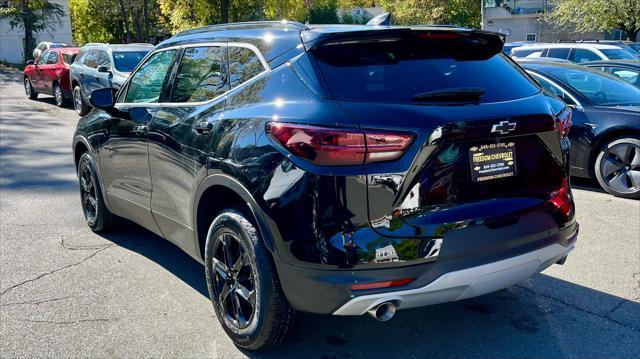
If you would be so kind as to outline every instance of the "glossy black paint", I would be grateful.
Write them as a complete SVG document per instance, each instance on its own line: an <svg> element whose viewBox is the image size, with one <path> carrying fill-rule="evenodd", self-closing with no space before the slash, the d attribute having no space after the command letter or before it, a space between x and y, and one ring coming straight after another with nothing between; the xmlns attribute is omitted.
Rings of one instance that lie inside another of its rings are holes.
<svg viewBox="0 0 640 359"><path fill-rule="evenodd" d="M572 113L572 127L569 133L569 138L571 142L571 175L582 177L595 178L594 165L597 155L603 146L609 141L619 136L625 135L640 136L640 106L598 106L577 90L569 85L562 79L553 75L548 71L560 68L583 68L582 66L563 64L556 64L533 62L523 62L522 66L528 71L545 76L553 81L579 102L575 103L568 97L564 99L568 104L575 106ZM590 71L599 71L594 69Z"/></svg>
<svg viewBox="0 0 640 359"><path fill-rule="evenodd" d="M157 50L199 43L250 43L264 55L270 69L222 96L204 103L182 104L122 104L122 89L114 108L106 110L95 109L79 121L74 141L76 160L85 148L97 160L100 180L109 211L134 221L175 243L201 262L206 231L219 206L247 206L272 253L287 299L299 310L329 314L351 297L350 284L357 280L361 282L410 277L421 278L408 286L421 286L445 272L508 257L554 243L566 244L574 239L578 228L573 217L558 223L546 201L567 175L568 143L560 140L555 128L555 115L565 107L559 99L540 92L531 97L510 101L467 106L427 106L334 101L317 74L301 39L310 31L314 42L339 30L279 23L233 25L188 31L160 44ZM404 155L395 161L355 166L321 167L290 155L265 133L265 125L277 121L356 129L360 128L411 131L416 138ZM477 186L469 181L467 152L470 145L515 140L522 175ZM505 119L519 123L516 131L505 136L490 135L491 125ZM376 262L376 249L390 245L398 249L398 262ZM425 248L433 238L445 239L442 251L438 260L425 259ZM173 72L165 85L161 102L175 77Z"/></svg>

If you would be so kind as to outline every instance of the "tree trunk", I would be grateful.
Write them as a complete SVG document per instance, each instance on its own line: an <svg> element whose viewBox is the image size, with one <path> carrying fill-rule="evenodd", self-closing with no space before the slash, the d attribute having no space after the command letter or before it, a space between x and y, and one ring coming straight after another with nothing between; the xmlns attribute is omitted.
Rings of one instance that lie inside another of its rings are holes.
<svg viewBox="0 0 640 359"><path fill-rule="evenodd" d="M118 0L121 14L123 22L124 39L124 43L129 43L131 40L130 32L129 31L128 18L124 3L124 0Z"/></svg>
<svg viewBox="0 0 640 359"><path fill-rule="evenodd" d="M32 16L33 16L32 12L29 8L29 0L22 0L22 9L23 25L25 33L24 44L24 59L25 63L30 58L35 47L33 35Z"/></svg>
<svg viewBox="0 0 640 359"><path fill-rule="evenodd" d="M220 3L221 19L220 23L228 23L229 17L229 8L230 0L221 0Z"/></svg>
<svg viewBox="0 0 640 359"><path fill-rule="evenodd" d="M150 42L150 35L149 31L150 27L150 21L148 11L148 0L144 0L143 3L143 14L145 22L145 42Z"/></svg>

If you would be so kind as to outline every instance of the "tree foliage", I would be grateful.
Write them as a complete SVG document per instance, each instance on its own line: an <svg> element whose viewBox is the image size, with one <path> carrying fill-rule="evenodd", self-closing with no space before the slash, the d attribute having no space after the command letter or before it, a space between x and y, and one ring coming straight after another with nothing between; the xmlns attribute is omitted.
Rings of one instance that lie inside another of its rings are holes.
<svg viewBox="0 0 640 359"><path fill-rule="evenodd" d="M394 22L403 25L428 24L451 24L476 28L480 26L481 18L480 1L474 0L382 0L378 2L388 11L392 13Z"/></svg>
<svg viewBox="0 0 640 359"><path fill-rule="evenodd" d="M573 26L578 32L601 31L610 31L617 28L625 32L630 39L634 40L640 30L640 0L551 0L550 4L555 6L554 11L548 13L547 18L553 23L562 27Z"/></svg>
<svg viewBox="0 0 640 359"><path fill-rule="evenodd" d="M32 51L36 46L33 33L55 28L55 21L59 21L61 17L65 15L65 13L62 6L45 0L21 0L9 2L5 7L0 8L0 19L9 19L9 23L12 29L16 28L20 28L25 31L24 46L23 50L25 59L29 58Z"/></svg>

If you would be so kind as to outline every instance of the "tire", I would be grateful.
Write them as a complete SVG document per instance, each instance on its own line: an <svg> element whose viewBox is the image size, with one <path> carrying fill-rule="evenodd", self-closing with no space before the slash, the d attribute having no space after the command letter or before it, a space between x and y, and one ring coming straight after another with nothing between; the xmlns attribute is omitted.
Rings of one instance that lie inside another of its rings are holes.
<svg viewBox="0 0 640 359"><path fill-rule="evenodd" d="M55 82L53 85L53 93L55 102L58 107L63 107L67 106L69 101L64 97L64 93L59 83Z"/></svg>
<svg viewBox="0 0 640 359"><path fill-rule="evenodd" d="M25 93L29 99L33 100L37 99L38 95L38 93L34 90L31 82L29 78L25 76L24 81L24 83Z"/></svg>
<svg viewBox="0 0 640 359"><path fill-rule="evenodd" d="M115 228L118 217L110 213L105 204L102 194L100 184L98 180L95 163L89 153L84 152L81 157L78 163L78 176L80 188L81 200L81 204L87 225L95 232L105 232Z"/></svg>
<svg viewBox="0 0 640 359"><path fill-rule="evenodd" d="M640 199L640 139L631 137L615 138L604 145L597 156L594 166L594 172L599 183L604 190L613 195L618 197L636 199Z"/></svg>
<svg viewBox="0 0 640 359"><path fill-rule="evenodd" d="M74 108L78 115L83 116L87 114L90 110L90 108L86 103L82 95L81 87L77 84L73 89L73 100Z"/></svg>
<svg viewBox="0 0 640 359"><path fill-rule="evenodd" d="M206 278L210 297L217 317L224 330L237 346L247 350L258 351L278 344L285 340L293 328L297 314L289 304L283 293L271 254L265 246L256 229L243 213L234 209L226 209L214 219L209 229L205 249ZM222 295L227 292L226 301ZM241 308L237 312L234 308Z"/></svg>

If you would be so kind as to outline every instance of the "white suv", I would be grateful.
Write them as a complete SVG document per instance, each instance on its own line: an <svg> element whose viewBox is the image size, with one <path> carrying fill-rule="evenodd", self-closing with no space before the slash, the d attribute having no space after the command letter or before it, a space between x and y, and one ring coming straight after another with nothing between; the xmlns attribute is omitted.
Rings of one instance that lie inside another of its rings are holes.
<svg viewBox="0 0 640 359"><path fill-rule="evenodd" d="M554 44L536 44L519 47L512 50L511 55L514 58L552 58L570 61L570 62L579 63L590 61L607 60L618 60L622 59L629 60L639 60L636 56L628 51L618 46L605 44L567 43L556 43Z"/></svg>

